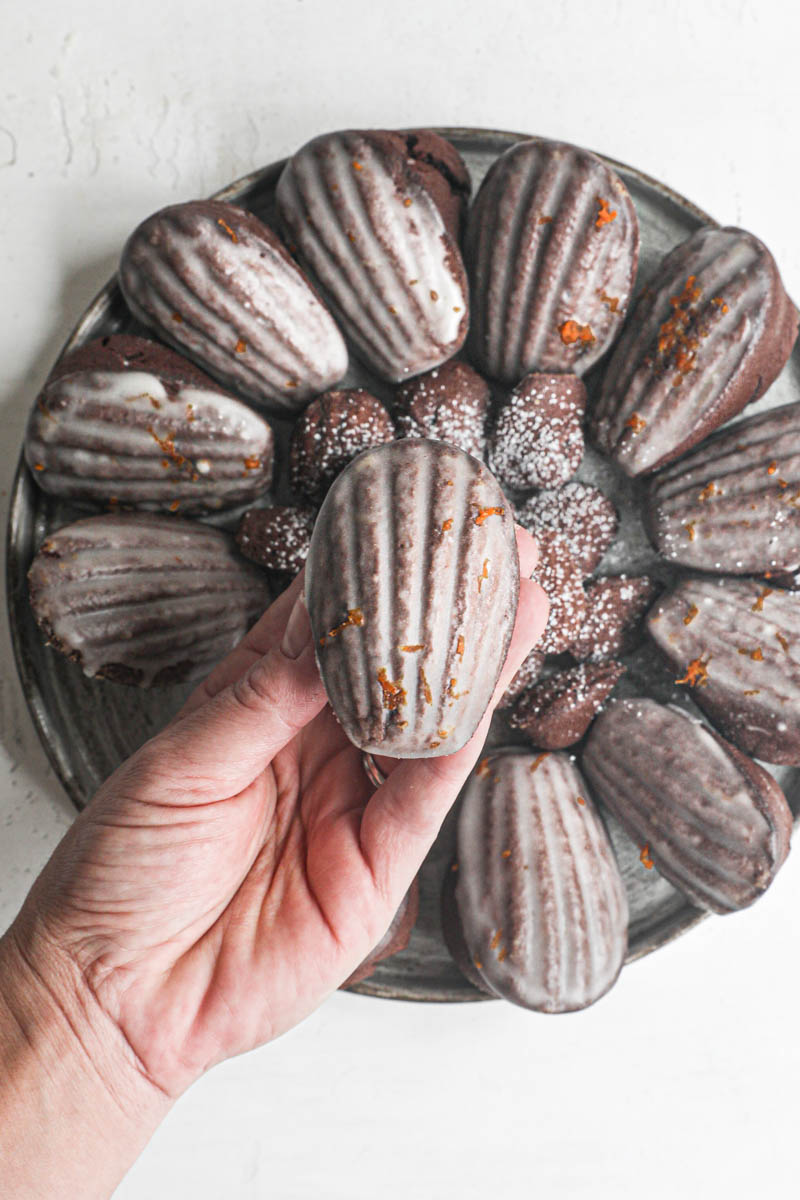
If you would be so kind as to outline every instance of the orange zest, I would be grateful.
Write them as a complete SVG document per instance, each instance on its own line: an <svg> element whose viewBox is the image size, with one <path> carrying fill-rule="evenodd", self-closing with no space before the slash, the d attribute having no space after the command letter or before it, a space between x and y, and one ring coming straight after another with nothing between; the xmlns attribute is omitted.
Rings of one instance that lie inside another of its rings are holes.
<svg viewBox="0 0 800 1200"><path fill-rule="evenodd" d="M388 674L386 668L382 666L376 674L382 690L382 699L383 707L389 710L396 710L398 706L405 703L406 699L406 691L399 682L392 681L388 678Z"/></svg>
<svg viewBox="0 0 800 1200"><path fill-rule="evenodd" d="M319 639L320 646L324 646L328 640L332 640L336 637L345 629L352 626L362 626L364 623L364 615L360 608L349 609L346 617L340 624L329 631L327 635L324 636Z"/></svg>
<svg viewBox="0 0 800 1200"><path fill-rule="evenodd" d="M559 326L559 331L562 342L566 345L571 345L579 342L585 344L590 344L594 342L595 338L589 324L581 325L573 319L568 319Z"/></svg>
<svg viewBox="0 0 800 1200"><path fill-rule="evenodd" d="M612 222L617 218L617 210L609 210L608 202L598 195L595 199L599 205L599 210L595 222L595 227L599 229Z"/></svg>
<svg viewBox="0 0 800 1200"><path fill-rule="evenodd" d="M675 680L675 684L688 684L689 686L698 687L706 685L708 680L708 665L711 659L711 654L704 659L701 657L696 658L689 663L686 673L683 677Z"/></svg>

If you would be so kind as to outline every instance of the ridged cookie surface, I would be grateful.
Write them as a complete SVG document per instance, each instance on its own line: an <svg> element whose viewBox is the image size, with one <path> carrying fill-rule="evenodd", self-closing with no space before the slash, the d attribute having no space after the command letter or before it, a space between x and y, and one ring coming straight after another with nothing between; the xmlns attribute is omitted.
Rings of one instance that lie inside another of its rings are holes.
<svg viewBox="0 0 800 1200"><path fill-rule="evenodd" d="M691 453L653 477L645 507L647 530L658 552L668 560L699 569L734 574L794 572L800 568L800 404L794 403L762 413L719 432Z"/></svg>
<svg viewBox="0 0 800 1200"><path fill-rule="evenodd" d="M365 131L350 130L323 135L309 142L291 157L277 185L278 212L297 250L325 291L344 329L367 364L385 381L399 382L437 366L453 356L465 340L468 320L468 297L466 277L457 242L422 172L418 169L402 135L379 130Z"/></svg>
<svg viewBox="0 0 800 1200"><path fill-rule="evenodd" d="M784 366L797 335L797 312L785 292L773 256L760 240L742 229L703 227L670 252L638 300L607 367L600 396L590 416L590 428L600 449L611 456L626 473L633 476L654 470L680 456L765 392Z"/></svg>
<svg viewBox="0 0 800 1200"><path fill-rule="evenodd" d="M159 344L135 337L113 336L92 341L63 358L41 392L29 418L24 445L25 458L37 484L49 494L97 503L112 503L141 509L202 512L251 501L270 487L273 467L273 433L267 422L204 375L194 365Z"/></svg>
<svg viewBox="0 0 800 1200"><path fill-rule="evenodd" d="M681 709L642 698L615 702L595 721L581 762L596 793L642 849L642 863L652 865L695 904L719 913L735 911L753 903L770 884L788 854L792 822L791 812L779 785L767 772Z"/></svg>
<svg viewBox="0 0 800 1200"><path fill-rule="evenodd" d="M482 760L467 782L458 819L455 908L470 967L477 974L484 990L527 1008L553 1013L577 1010L595 1002L613 985L622 966L627 948L628 907L624 887L606 832L580 773L566 755L504 752Z"/></svg>
<svg viewBox="0 0 800 1200"><path fill-rule="evenodd" d="M672 666L676 680L691 690L692 697L724 735L744 751L768 762L800 765L800 596L753 580L697 578L685 580L656 604L647 617L647 631Z"/></svg>
<svg viewBox="0 0 800 1200"><path fill-rule="evenodd" d="M468 218L465 251L471 290L470 352L479 370L512 385L531 371L582 374L600 358L621 330L637 267L639 239L637 216L626 188L615 172L590 152L577 147L543 139L530 139L515 144L492 165L478 192Z"/></svg>
<svg viewBox="0 0 800 1200"><path fill-rule="evenodd" d="M144 687L175 682L202 675L233 648L270 601L266 575L237 556L231 537L209 526L176 518L130 514L97 516L78 521L48 536L32 562L28 578L33 613L51 645L81 665L86 674Z"/></svg>
<svg viewBox="0 0 800 1200"><path fill-rule="evenodd" d="M309 398L333 386L347 372L347 348L330 313L273 231L245 209L217 201L194 201L166 207L145 220L131 235L122 253L119 278L123 294L133 314L235 391L280 413L300 409Z"/></svg>
<svg viewBox="0 0 800 1200"><path fill-rule="evenodd" d="M470 738L486 709L504 661L515 620L519 588L519 569L512 512L494 479L480 463L451 445L429 440L405 439L364 452L339 476L329 492L317 518L306 566L306 594L320 670L333 709L351 740L363 749L399 757L424 757L453 753Z"/></svg>

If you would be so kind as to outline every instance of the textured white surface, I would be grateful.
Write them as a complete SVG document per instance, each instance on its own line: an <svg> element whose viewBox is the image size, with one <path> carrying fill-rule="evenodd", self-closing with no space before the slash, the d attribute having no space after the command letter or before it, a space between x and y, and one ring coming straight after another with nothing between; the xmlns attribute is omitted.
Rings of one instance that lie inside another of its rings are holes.
<svg viewBox="0 0 800 1200"><path fill-rule="evenodd" d="M125 236L141 218L166 203L200 195L287 152L323 129L354 125L472 124L526 130L584 143L659 176L725 222L751 227L774 250L790 294L800 297L800 243L796 227L799 14L779 3L554 0L548 5L505 0L407 0L403 5L339 0L166 4L143 0L121 12L93 0L43 0L33 8L5 5L0 110L0 491L7 496L28 405L77 314L110 274ZM568 1198L789 1195L795 1190L797 1119L800 861L791 857L771 891L751 911L707 921L683 940L624 971L619 985L594 1009L566 1017L538 1017L499 1003L454 1007L413 1006L341 995L280 1042L215 1070L180 1102L117 1193L124 1200L169 1197L298 1200L516 1197ZM36 871L72 816L49 771L21 698L4 627L0 657L0 927L9 922Z"/></svg>

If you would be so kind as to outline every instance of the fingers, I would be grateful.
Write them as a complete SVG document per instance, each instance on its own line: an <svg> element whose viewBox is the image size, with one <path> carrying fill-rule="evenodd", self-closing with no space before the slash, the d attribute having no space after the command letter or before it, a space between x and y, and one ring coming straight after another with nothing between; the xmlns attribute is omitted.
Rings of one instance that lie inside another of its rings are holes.
<svg viewBox="0 0 800 1200"><path fill-rule="evenodd" d="M460 751L447 756L395 763L392 773L369 801L361 823L361 846L377 884L385 895L399 903L435 838L443 821L476 761L485 742L494 707L513 676L544 630L549 610L547 597L539 585L527 579L521 579L517 617L507 657L490 705L473 737Z"/></svg>
<svg viewBox="0 0 800 1200"><path fill-rule="evenodd" d="M282 623L271 610L248 638L224 663L214 687L221 689L183 712L148 748L160 755L160 770L168 789L171 782L180 796L196 803L201 796L217 794L222 784L226 795L233 795L249 784L268 765L272 758L320 712L327 700L316 664L310 624L302 592L297 580L290 590L295 599L287 615L282 604ZM258 644L274 642L280 623L284 626L279 644L271 644L264 654L258 654Z"/></svg>
<svg viewBox="0 0 800 1200"><path fill-rule="evenodd" d="M209 675L191 694L178 714L178 719L203 704L245 673L249 668L275 646L279 645L289 617L298 595L302 593L305 576L304 568L284 592L277 598L234 650L213 669Z"/></svg>
<svg viewBox="0 0 800 1200"><path fill-rule="evenodd" d="M520 577L529 580L538 563L539 551L537 540L520 525L515 525L515 530L520 566Z"/></svg>

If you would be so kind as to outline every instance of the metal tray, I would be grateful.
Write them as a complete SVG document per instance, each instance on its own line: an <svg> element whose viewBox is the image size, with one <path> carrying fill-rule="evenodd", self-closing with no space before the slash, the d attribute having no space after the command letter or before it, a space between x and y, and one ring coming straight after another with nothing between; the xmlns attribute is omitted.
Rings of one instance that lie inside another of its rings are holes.
<svg viewBox="0 0 800 1200"><path fill-rule="evenodd" d="M36 728L54 768L76 806L82 808L106 776L172 716L188 693L185 687L146 692L84 677L81 670L44 645L33 620L27 596L26 575L33 553L48 532L80 516L80 509L52 500L37 489L20 458L12 494L7 537L7 585L9 620L19 676ZM449 957L441 935L439 912L442 881L454 854L454 814L450 815L421 872L420 916L407 949L380 966L354 989L373 996L430 1001L465 1001L483 999L462 976ZM611 817L606 818L627 889L631 916L628 962L658 948L695 925L704 917L654 871L642 868L638 850ZM663 184L628 166L606 159L622 177L634 200L641 227L641 254L637 286L642 287L664 253L703 224L716 224L711 217ZM656 558L641 527L639 489L589 448L577 477L599 484L615 501L621 513L620 535L601 565L602 571L647 571L668 583L675 572ZM121 331L137 331L113 277L81 316L62 353L94 337ZM493 159L526 134L460 128L439 130L461 150L476 189ZM654 652L645 645L627 659L628 673L619 690L624 694L648 694L690 705L682 689L675 689ZM223 188L215 197L244 205L269 222L273 215L274 188L284 163L279 161ZM749 413L800 398L800 350L797 346L780 379ZM770 768L782 783L796 818L800 808L800 769ZM386 388L356 364L347 379L389 399ZM495 718L490 741L498 743L514 740L500 718ZM278 454L285 446L289 424L276 421ZM586 378L590 394L603 368ZM214 521L235 526L236 513ZM276 488L278 499L285 493L282 479Z"/></svg>

